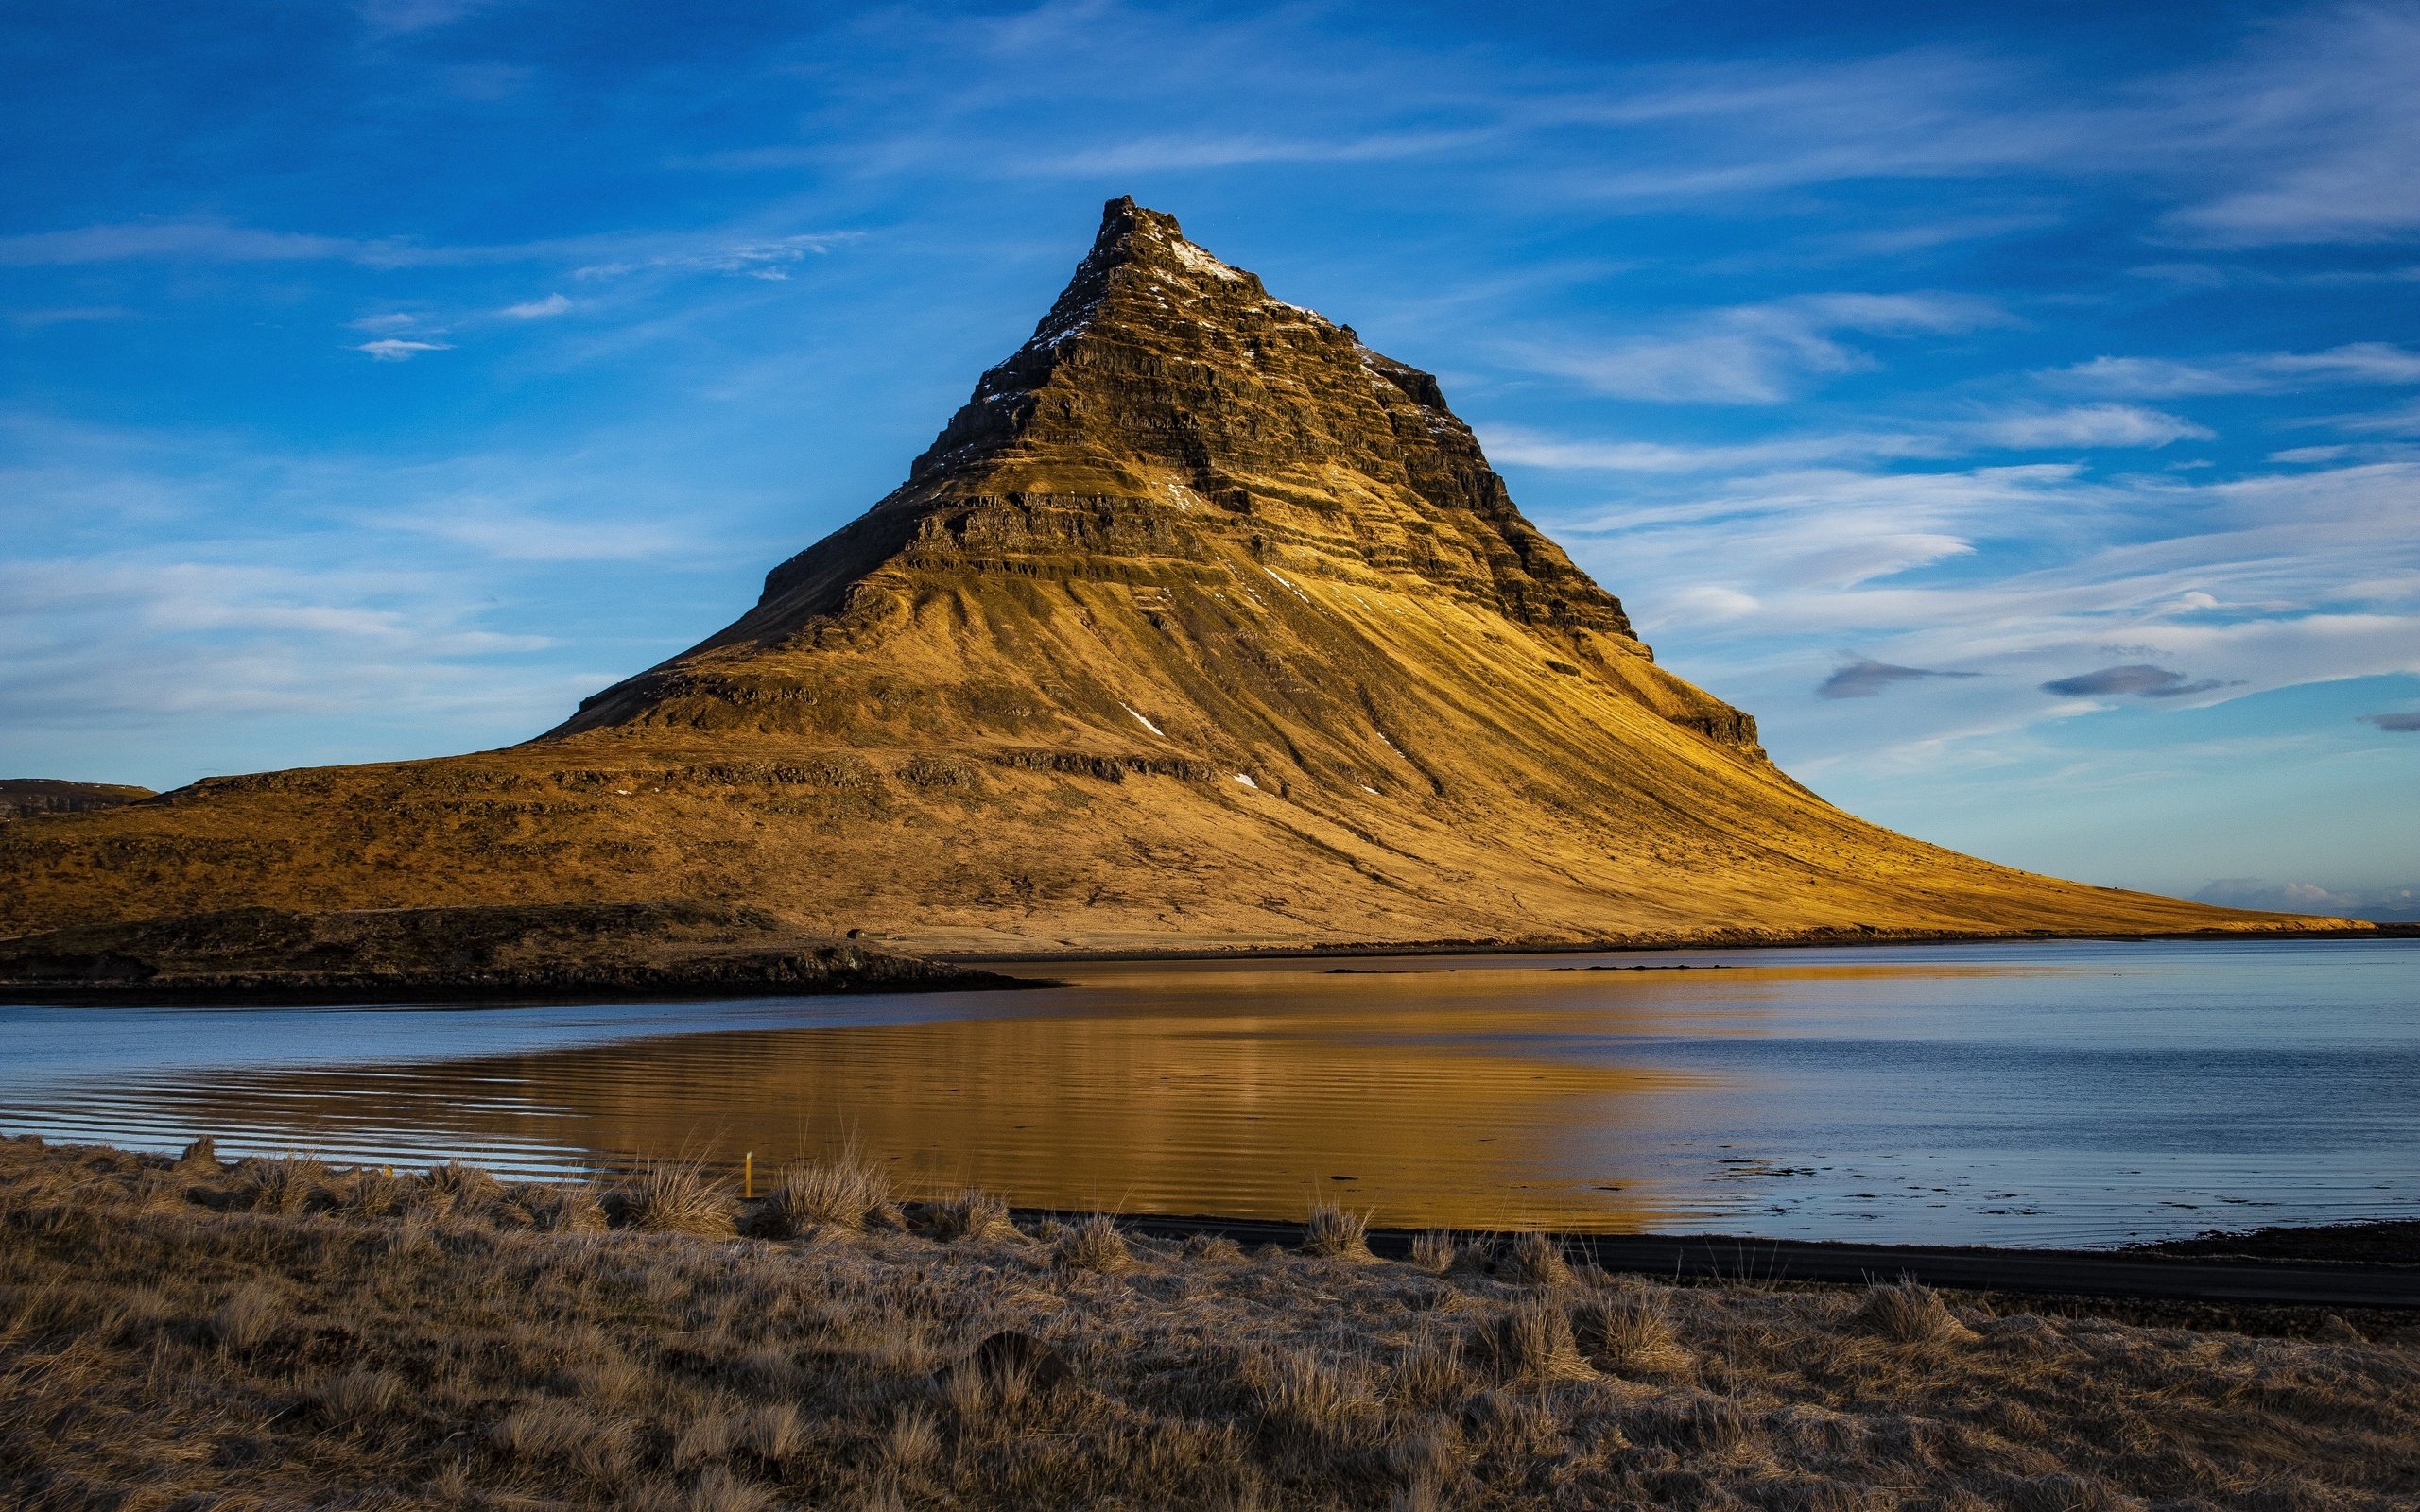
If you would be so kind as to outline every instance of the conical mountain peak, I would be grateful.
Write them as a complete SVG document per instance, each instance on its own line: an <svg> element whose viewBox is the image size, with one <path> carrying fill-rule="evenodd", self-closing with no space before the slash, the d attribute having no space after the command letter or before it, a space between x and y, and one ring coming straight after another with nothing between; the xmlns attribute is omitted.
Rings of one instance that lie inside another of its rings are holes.
<svg viewBox="0 0 2420 1512"><path fill-rule="evenodd" d="M1064 291L1038 325L1028 346L1054 347L1080 333L1101 304L1122 294L1150 297L1154 284L1196 296L1216 292L1244 300L1265 300L1267 293L1256 274L1233 266L1186 238L1175 215L1138 205L1130 196L1107 201L1097 238Z"/></svg>
<svg viewBox="0 0 2420 1512"><path fill-rule="evenodd" d="M1522 517L1431 375L1369 350L1351 329L1270 295L1259 278L1188 240L1175 217L1123 198L1108 202L1095 242L1030 338L987 372L897 490L856 523L773 570L756 610L706 645L783 644L843 609L872 574L921 566L960 574L1181 576L1213 560L1388 587L1405 578L1514 619L1631 639L1622 608Z"/></svg>
<svg viewBox="0 0 2420 1512"><path fill-rule="evenodd" d="M908 947L1012 952L1398 942L1862 938L1892 933L2168 931L2275 921L2020 874L1889 833L1823 803L1766 761L1750 717L1655 664L1613 599L1522 517L1437 384L1188 240L1173 218L1120 198L1035 335L987 372L905 483L853 523L773 570L756 607L712 639L590 699L566 725L523 746L452 759L233 778L110 812L0 828L0 933L246 904L305 908L741 899L820 934L862 930Z"/></svg>

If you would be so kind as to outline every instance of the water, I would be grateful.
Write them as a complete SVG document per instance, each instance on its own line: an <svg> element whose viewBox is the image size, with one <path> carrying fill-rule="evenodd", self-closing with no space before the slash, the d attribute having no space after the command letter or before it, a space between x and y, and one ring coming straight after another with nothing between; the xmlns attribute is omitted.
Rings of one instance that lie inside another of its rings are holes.
<svg viewBox="0 0 2420 1512"><path fill-rule="evenodd" d="M593 1171L663 1154L770 1165L855 1138L917 1192L980 1184L1028 1205L1287 1217L1330 1196L1397 1225L1535 1226L1918 1242L2091 1245L2273 1223L2420 1216L2420 941L2246 941L1294 961L1056 964L1021 970L1068 980L1051 990L705 1003L471 1008L0 1008L0 1131L166 1150L206 1131L233 1153L313 1149L340 1160L416 1164L458 1156L527 1175Z"/></svg>

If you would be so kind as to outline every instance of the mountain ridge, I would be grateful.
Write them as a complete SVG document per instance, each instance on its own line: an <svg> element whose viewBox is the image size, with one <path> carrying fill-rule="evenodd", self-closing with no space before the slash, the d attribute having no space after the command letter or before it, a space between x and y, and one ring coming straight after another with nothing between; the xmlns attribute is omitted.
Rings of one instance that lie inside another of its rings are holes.
<svg viewBox="0 0 2420 1512"><path fill-rule="evenodd" d="M1659 667L1619 604L1524 517L1431 375L1385 356L1187 240L1174 218L1118 198L1062 297L1011 355L987 371L899 486L856 520L771 569L756 605L699 644L593 696L565 722L523 745L460 758L217 779L116 813L10 827L0 843L0 930L249 903L288 908L723 900L768 908L802 928L945 952L1359 947L1446 940L1533 944L2302 928L2324 923L2101 889L2011 870L1889 833L1831 807L1770 763L1751 716Z"/></svg>

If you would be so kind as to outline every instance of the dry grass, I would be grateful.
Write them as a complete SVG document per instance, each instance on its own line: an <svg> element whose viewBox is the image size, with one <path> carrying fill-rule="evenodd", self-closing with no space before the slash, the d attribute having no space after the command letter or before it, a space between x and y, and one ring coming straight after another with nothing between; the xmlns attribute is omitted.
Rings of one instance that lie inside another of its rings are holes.
<svg viewBox="0 0 2420 1512"><path fill-rule="evenodd" d="M1014 1226L1006 1202L994 1194L971 1189L927 1207L927 1226L932 1237L947 1242L979 1242L1025 1237Z"/></svg>
<svg viewBox="0 0 2420 1512"><path fill-rule="evenodd" d="M1063 1238L1056 1252L1059 1263L1068 1268L1109 1275L1120 1275L1137 1268L1138 1263L1123 1232L1106 1214L1095 1214L1078 1224Z"/></svg>
<svg viewBox="0 0 2420 1512"><path fill-rule="evenodd" d="M864 1157L853 1142L830 1161L794 1163L784 1170L772 1190L751 1213L747 1232L760 1238L792 1239L824 1226L857 1233L875 1224L895 1225L898 1218L888 1174Z"/></svg>
<svg viewBox="0 0 2420 1512"><path fill-rule="evenodd" d="M1331 1201L1319 1201L1311 1208L1302 1246L1305 1253L1334 1259L1360 1262L1374 1260L1367 1245L1368 1214L1349 1211Z"/></svg>
<svg viewBox="0 0 2420 1512"><path fill-rule="evenodd" d="M1099 1220L1034 1243L977 1198L908 1209L906 1227L780 1242L640 1229L734 1211L701 1172L653 1172L615 1193L610 1231L559 1216L602 1213L594 1192L487 1183L464 1173L333 1172L310 1162L170 1161L0 1141L0 1505L43 1509L631 1508L703 1512L891 1508L1678 1508L1733 1512L2142 1508L2142 1512L2384 1512L2420 1500L2420 1354L2410 1342L2277 1339L1988 1310L1918 1288L1675 1288L1540 1262L1520 1246L1435 1245L1418 1265L1140 1240Z"/></svg>
<svg viewBox="0 0 2420 1512"><path fill-rule="evenodd" d="M1582 1301L1575 1311L1575 1338L1585 1353L1605 1368L1624 1375L1658 1375L1685 1370L1692 1361L1681 1343L1662 1290L1634 1286L1608 1286Z"/></svg>
<svg viewBox="0 0 2420 1512"><path fill-rule="evenodd" d="M1941 1297L1930 1289L1909 1280L1897 1283L1872 1286L1853 1320L1888 1339L1903 1344L1968 1343L1977 1337L1976 1332L1952 1314Z"/></svg>
<svg viewBox="0 0 2420 1512"><path fill-rule="evenodd" d="M647 1163L630 1179L606 1195L603 1206L616 1224L648 1232L683 1234L712 1238L728 1237L736 1232L737 1197L696 1160L657 1160Z"/></svg>
<svg viewBox="0 0 2420 1512"><path fill-rule="evenodd" d="M1575 1274L1557 1244L1547 1235L1524 1232L1503 1243L1491 1257L1491 1269L1495 1276L1518 1285L1553 1289L1566 1288L1575 1283Z"/></svg>
<svg viewBox="0 0 2420 1512"><path fill-rule="evenodd" d="M1411 1241L1408 1262L1416 1267L1433 1274L1444 1272L1453 1266L1461 1250L1454 1235L1449 1230L1430 1229L1416 1234Z"/></svg>

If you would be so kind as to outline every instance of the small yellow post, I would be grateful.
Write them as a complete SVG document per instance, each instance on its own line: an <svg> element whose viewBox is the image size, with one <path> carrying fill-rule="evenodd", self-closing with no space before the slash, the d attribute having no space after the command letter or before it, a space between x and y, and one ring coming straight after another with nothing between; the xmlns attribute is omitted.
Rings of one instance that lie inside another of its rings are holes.
<svg viewBox="0 0 2420 1512"><path fill-rule="evenodd" d="M752 1151L745 1153L743 1158L744 1184L743 1196L752 1200Z"/></svg>

